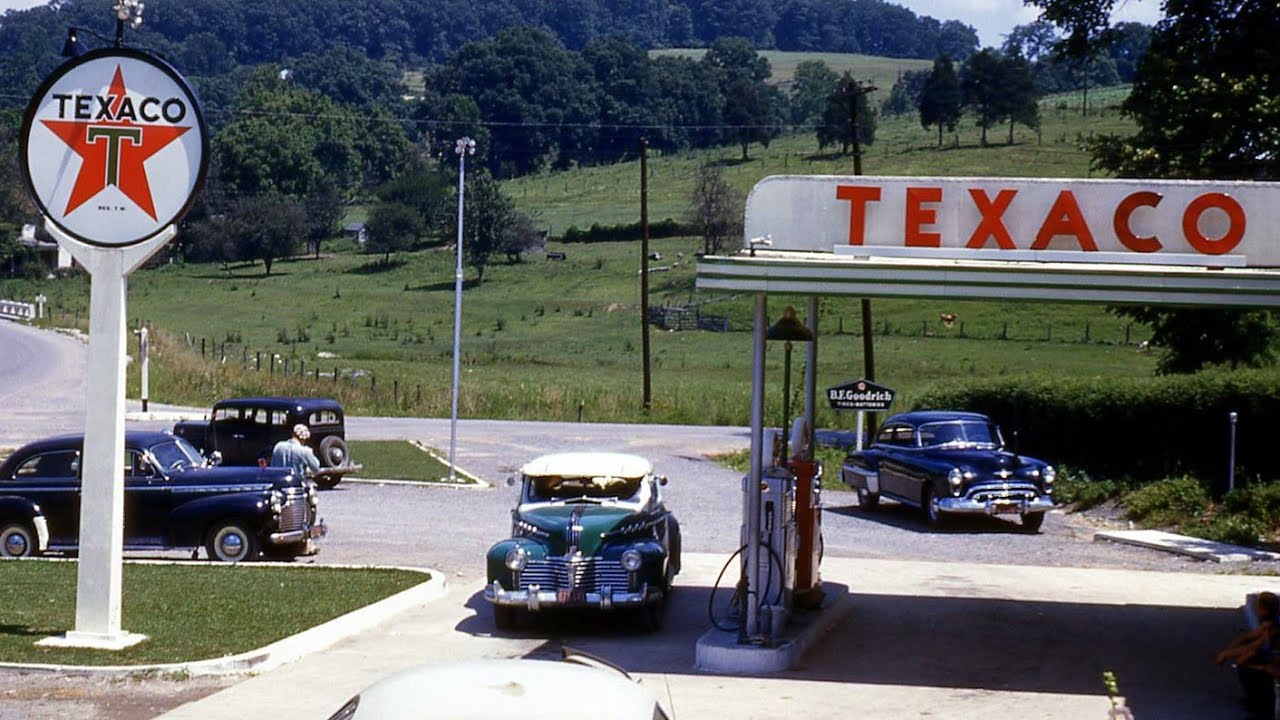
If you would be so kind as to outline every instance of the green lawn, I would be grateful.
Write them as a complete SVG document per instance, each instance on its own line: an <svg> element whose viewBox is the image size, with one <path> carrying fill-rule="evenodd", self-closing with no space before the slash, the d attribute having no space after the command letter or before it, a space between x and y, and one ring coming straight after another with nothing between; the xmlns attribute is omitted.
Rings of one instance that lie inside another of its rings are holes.
<svg viewBox="0 0 1280 720"><path fill-rule="evenodd" d="M363 471L353 477L360 479L400 480L422 482L448 482L449 470L447 464L438 460L420 447L412 443L404 441L349 441L351 453L355 461L363 466ZM458 484L474 484L469 477L458 475Z"/></svg>
<svg viewBox="0 0 1280 720"><path fill-rule="evenodd" d="M887 95L901 73L932 68L932 60L905 58L893 58L856 54L825 52L795 52L771 50L760 50L757 54L769 61L772 72L768 82L786 87L793 81L796 68L803 61L821 61L838 74L848 71L857 79L870 82L878 88L871 98L876 106ZM699 60L706 54L706 49L697 48L653 49L649 56L683 56Z"/></svg>
<svg viewBox="0 0 1280 720"><path fill-rule="evenodd" d="M0 560L0 662L100 665L171 663L215 658L259 648L424 582L429 576L411 571L258 565L174 565L125 563L123 580L123 629L147 635L148 641L119 652L35 646L35 641L75 629L76 562Z"/></svg>

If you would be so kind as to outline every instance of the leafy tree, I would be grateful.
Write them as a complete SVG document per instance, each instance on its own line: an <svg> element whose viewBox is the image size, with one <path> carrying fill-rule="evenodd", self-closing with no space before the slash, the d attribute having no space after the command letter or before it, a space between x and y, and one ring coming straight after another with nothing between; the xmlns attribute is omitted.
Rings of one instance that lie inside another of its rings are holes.
<svg viewBox="0 0 1280 720"><path fill-rule="evenodd" d="M526 172L545 165L562 168L588 156L597 134L593 121L599 116L598 96L590 69L579 56L564 49L550 33L532 28L511 28L498 33L492 40L469 44L455 54L429 78L429 84L443 96L454 94L470 96L491 129L491 143L486 154L491 171L508 175Z"/></svg>
<svg viewBox="0 0 1280 720"><path fill-rule="evenodd" d="M446 174L423 163L417 163L379 189L377 195L385 203L396 204L413 209L420 217L424 232L445 235L447 230L453 227L456 217L456 182L452 182Z"/></svg>
<svg viewBox="0 0 1280 720"><path fill-rule="evenodd" d="M861 145L869 145L874 142L876 119L867 99L869 87L853 78L850 72L846 71L828 96L822 124L818 127L817 136L820 148L840 144L842 154L849 152L851 147L857 147L860 152Z"/></svg>
<svg viewBox="0 0 1280 720"><path fill-rule="evenodd" d="M272 194L304 198L327 181L343 192L348 193L359 185L361 160L356 147L359 122L355 115L315 92L299 88L279 79L277 69L266 67L260 69L239 103L239 114L214 137L211 148L230 193L249 196Z"/></svg>
<svg viewBox="0 0 1280 720"><path fill-rule="evenodd" d="M1034 130L1039 128L1040 122L1038 101L1039 97L1029 63L1019 55L1005 55L1000 63L1004 81L1004 87L1002 112L1008 121L1008 144L1013 145L1014 123L1020 123Z"/></svg>
<svg viewBox="0 0 1280 720"><path fill-rule="evenodd" d="M743 197L724 177L724 169L717 165L705 163L699 166L693 182L693 189L689 194L689 223L695 227L702 238L702 251L708 255L718 255L735 236L742 237L742 219Z"/></svg>
<svg viewBox="0 0 1280 720"><path fill-rule="evenodd" d="M1005 40L1000 49L1004 55L1018 55L1033 63L1051 59L1054 55L1060 39L1054 24L1042 18L1031 23L1016 26L1005 36Z"/></svg>
<svg viewBox="0 0 1280 720"><path fill-rule="evenodd" d="M724 99L723 121L726 125L725 132L726 138L737 142L741 148L743 161L749 160L748 148L751 143L758 142L766 147L778 133L775 111L778 104L775 100L774 89L762 82L754 82L744 77L735 80L728 86Z"/></svg>
<svg viewBox="0 0 1280 720"><path fill-rule="evenodd" d="M307 240L314 252L317 259L320 255L322 242L333 236L344 213L344 206L340 195L335 187L327 183L323 183L316 190L306 197L303 204L307 219Z"/></svg>
<svg viewBox="0 0 1280 720"><path fill-rule="evenodd" d="M521 233L532 229L532 223L523 218L512 200L502 193L500 186L488 172L481 171L468 176L464 209L464 254L468 262L478 273L478 285L483 283L485 270L494 254L507 252L521 241Z"/></svg>
<svg viewBox="0 0 1280 720"><path fill-rule="evenodd" d="M335 102L369 111L379 107L386 109L397 106L404 91L400 74L392 63L371 59L364 49L357 49L345 44L339 44L318 52L308 52L289 65L292 83L319 93Z"/></svg>
<svg viewBox="0 0 1280 720"><path fill-rule="evenodd" d="M976 123L981 130L981 143L984 148L987 144L987 130L1001 121L1007 115L1004 82L1004 63L1000 53L988 48L973 55L965 63L961 77L961 86L965 104L973 110L977 117Z"/></svg>
<svg viewBox="0 0 1280 720"><path fill-rule="evenodd" d="M1270 311L1244 311L1229 309L1174 309L1151 307L1112 307L1114 313L1151 326L1153 332L1151 344L1161 350L1156 370L1162 374L1195 372L1211 365L1224 364L1234 369L1240 366L1263 366L1274 361L1273 345L1280 333L1274 313Z"/></svg>
<svg viewBox="0 0 1280 720"><path fill-rule="evenodd" d="M278 196L266 195L254 195L239 198L233 203L231 213L223 229L234 244L237 259L260 259L263 263L266 275L270 276L275 260L296 254L307 224L306 212L298 201Z"/></svg>
<svg viewBox="0 0 1280 720"><path fill-rule="evenodd" d="M723 105L715 70L708 64L685 57L661 56L653 61L654 92L650 105L653 121L659 127L649 139L654 149L675 150L713 144L719 140L714 128L722 124Z"/></svg>
<svg viewBox="0 0 1280 720"><path fill-rule="evenodd" d="M738 80L743 79L761 84L768 79L772 73L769 61L758 54L751 42L743 37L722 37L714 42L704 55L702 61L706 65L713 68L722 91Z"/></svg>
<svg viewBox="0 0 1280 720"><path fill-rule="evenodd" d="M383 253L383 264L389 264L391 253L404 250L412 246L422 231L423 225L421 217L414 209L404 205L393 203L383 203L376 206L371 210L365 227L367 235L366 248L368 252Z"/></svg>
<svg viewBox="0 0 1280 720"><path fill-rule="evenodd" d="M938 126L938 144L941 148L943 131L954 132L962 114L962 93L960 83L950 58L943 54L935 60L932 69L928 75L920 94L919 110L921 125L926 128Z"/></svg>
<svg viewBox="0 0 1280 720"><path fill-rule="evenodd" d="M1248 0L1232 4L1190 2L1167 5L1165 18L1153 29L1150 46L1138 67L1133 89L1121 109L1137 126L1136 134L1103 137L1091 147L1096 166L1124 177L1275 180L1280 175L1280 56L1274 39L1280 35L1280 15L1270 1ZM1151 323L1168 355L1160 361L1163 372L1186 372L1217 362L1233 365L1266 363L1275 334L1272 314L1254 311L1137 308L1121 312ZM1112 0L1036 0L1054 19L1070 27L1110 13Z"/></svg>
<svg viewBox="0 0 1280 720"><path fill-rule="evenodd" d="M1138 66L1150 45L1153 30L1147 25L1134 22L1122 22L1112 27L1106 37L1109 54L1115 64L1119 82L1131 83L1135 80Z"/></svg>
<svg viewBox="0 0 1280 720"><path fill-rule="evenodd" d="M821 60L807 60L799 63L794 73L790 96L791 120L794 124L806 126L817 125L821 120L828 96L839 80L839 75Z"/></svg>
<svg viewBox="0 0 1280 720"><path fill-rule="evenodd" d="M646 52L638 46L616 36L593 41L582 51L581 57L590 68L600 92L600 107L599 122L609 130L602 132L596 147L596 160L613 161L636 155L644 126L652 122L649 106L653 97L652 65Z"/></svg>
<svg viewBox="0 0 1280 720"><path fill-rule="evenodd" d="M931 71L918 70L901 73L890 90L889 97L881 104L881 112L885 114L900 115L919 110L921 97Z"/></svg>

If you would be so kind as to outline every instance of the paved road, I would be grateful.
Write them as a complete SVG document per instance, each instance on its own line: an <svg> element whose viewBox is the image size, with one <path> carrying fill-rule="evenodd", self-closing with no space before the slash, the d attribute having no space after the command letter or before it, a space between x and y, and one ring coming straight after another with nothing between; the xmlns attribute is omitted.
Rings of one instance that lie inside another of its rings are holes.
<svg viewBox="0 0 1280 720"><path fill-rule="evenodd" d="M67 335L41 331L12 321L0 320L0 448L13 448L32 440L54 434L81 430L83 426L85 395L85 346L83 342Z"/></svg>

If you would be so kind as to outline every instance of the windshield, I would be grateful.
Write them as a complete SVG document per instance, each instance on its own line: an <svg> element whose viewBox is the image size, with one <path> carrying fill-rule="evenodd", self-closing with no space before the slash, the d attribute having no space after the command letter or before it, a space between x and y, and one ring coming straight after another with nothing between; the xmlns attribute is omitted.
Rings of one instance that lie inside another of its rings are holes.
<svg viewBox="0 0 1280 720"><path fill-rule="evenodd" d="M923 424L918 429L921 447L960 447L997 448L1003 444L997 427L989 423L973 420L958 420Z"/></svg>
<svg viewBox="0 0 1280 720"><path fill-rule="evenodd" d="M175 437L170 440L151 446L150 451L160 467L170 471L181 470L202 465L204 460L192 445L182 438Z"/></svg>
<svg viewBox="0 0 1280 720"><path fill-rule="evenodd" d="M571 476L539 476L530 478L529 489L529 500L534 501L564 500L581 498L602 499L627 499L636 494L640 488L641 478L626 478L606 476L589 477Z"/></svg>

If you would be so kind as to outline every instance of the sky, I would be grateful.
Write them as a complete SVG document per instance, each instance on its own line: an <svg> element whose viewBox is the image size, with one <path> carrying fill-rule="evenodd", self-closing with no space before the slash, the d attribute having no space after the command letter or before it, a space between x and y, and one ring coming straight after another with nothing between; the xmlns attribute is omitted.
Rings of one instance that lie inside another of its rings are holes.
<svg viewBox="0 0 1280 720"><path fill-rule="evenodd" d="M1004 36L1015 26L1034 21L1039 13L1036 8L1025 6L1021 0L888 0L907 7L919 15L927 15L943 21L956 19L977 29L982 46L999 47L1003 42ZM1117 0L1118 10L1113 17L1113 21L1136 21L1153 25L1160 17L1160 0ZM11 9L23 9L46 4L48 0L0 0L0 12Z"/></svg>

